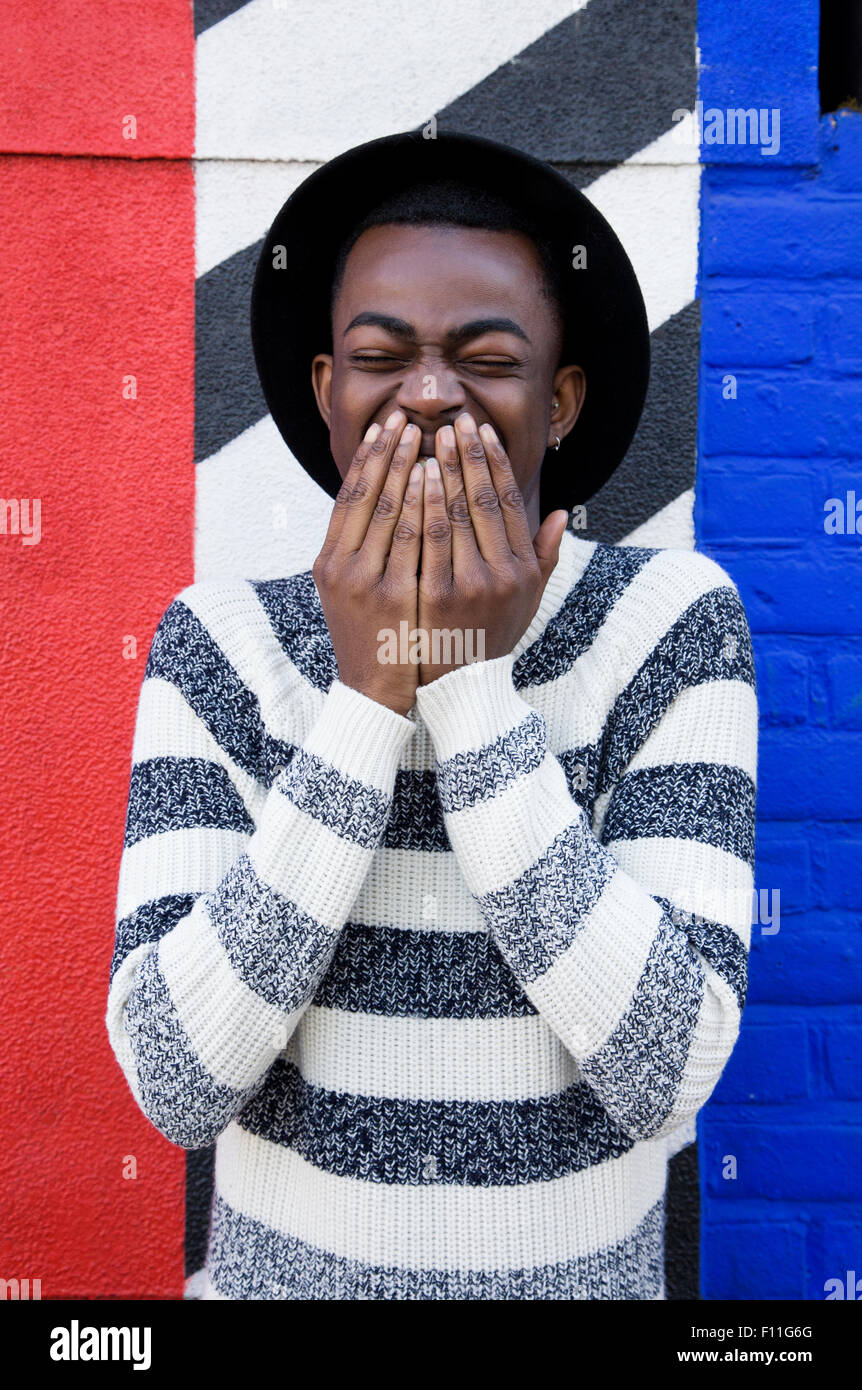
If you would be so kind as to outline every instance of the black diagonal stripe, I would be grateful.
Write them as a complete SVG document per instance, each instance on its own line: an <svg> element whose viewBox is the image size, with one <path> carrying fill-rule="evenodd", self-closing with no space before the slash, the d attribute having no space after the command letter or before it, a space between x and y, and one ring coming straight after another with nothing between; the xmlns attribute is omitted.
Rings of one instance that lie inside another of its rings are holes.
<svg viewBox="0 0 862 1390"><path fill-rule="evenodd" d="M695 484L700 304L696 299L651 333L651 367L649 388L638 430L625 458L607 483L586 504L586 528L576 531L579 536L615 544Z"/></svg>
<svg viewBox="0 0 862 1390"><path fill-rule="evenodd" d="M194 18L194 31L196 39L204 31L245 6L248 0L193 0Z"/></svg>
<svg viewBox="0 0 862 1390"><path fill-rule="evenodd" d="M263 239L233 255L198 278L196 288L195 333L195 462L208 458L268 413L254 362L249 321L249 304L255 267Z"/></svg>
<svg viewBox="0 0 862 1390"><path fill-rule="evenodd" d="M659 6L652 0L591 0L588 6L564 20L437 114L441 125L513 145L550 162L586 161L605 166L620 163L673 127L672 112L681 107L692 109L696 98L696 0L667 0Z"/></svg>

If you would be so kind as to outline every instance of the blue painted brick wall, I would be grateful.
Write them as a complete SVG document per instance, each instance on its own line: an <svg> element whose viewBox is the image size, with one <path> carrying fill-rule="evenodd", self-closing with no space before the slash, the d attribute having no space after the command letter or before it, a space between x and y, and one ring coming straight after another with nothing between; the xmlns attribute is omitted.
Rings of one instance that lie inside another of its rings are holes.
<svg viewBox="0 0 862 1390"><path fill-rule="evenodd" d="M862 112L820 116L817 83L819 6L811 0L700 1L700 99L705 107L780 108L780 150L767 156L756 146L702 145L702 234L699 288L703 315L696 526L698 546L727 568L743 594L754 636L761 718L756 884L766 920L753 921L749 995L739 1042L712 1099L699 1116L702 1213L701 1279L704 1299L825 1299L825 1282L862 1269L862 533L826 534L826 502L862 488ZM735 399L723 395L728 376L735 378Z"/></svg>

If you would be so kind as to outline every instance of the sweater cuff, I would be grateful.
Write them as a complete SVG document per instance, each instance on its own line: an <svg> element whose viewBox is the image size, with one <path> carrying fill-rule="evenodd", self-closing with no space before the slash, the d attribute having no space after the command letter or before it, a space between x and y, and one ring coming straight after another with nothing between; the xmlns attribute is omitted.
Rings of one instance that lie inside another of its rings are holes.
<svg viewBox="0 0 862 1390"><path fill-rule="evenodd" d="M513 681L514 651L497 658L468 663L417 689L416 706L431 734L438 759L442 762L460 753L489 745L502 734L522 723L531 708L516 690Z"/></svg>
<svg viewBox="0 0 862 1390"><path fill-rule="evenodd" d="M416 730L415 722L336 679L331 685L318 718L303 743L304 750L334 767L346 778L357 780L391 796L403 747Z"/></svg>

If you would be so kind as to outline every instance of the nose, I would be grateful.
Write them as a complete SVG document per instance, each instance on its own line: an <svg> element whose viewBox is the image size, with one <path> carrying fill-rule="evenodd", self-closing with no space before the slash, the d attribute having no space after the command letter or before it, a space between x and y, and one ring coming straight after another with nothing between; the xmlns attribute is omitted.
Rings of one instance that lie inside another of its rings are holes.
<svg viewBox="0 0 862 1390"><path fill-rule="evenodd" d="M433 435L442 425L452 423L458 414L467 404L467 396L457 374L444 362L424 360L413 363L401 381L395 403L406 413L409 422L417 425L423 432L423 447L428 446L433 450Z"/></svg>

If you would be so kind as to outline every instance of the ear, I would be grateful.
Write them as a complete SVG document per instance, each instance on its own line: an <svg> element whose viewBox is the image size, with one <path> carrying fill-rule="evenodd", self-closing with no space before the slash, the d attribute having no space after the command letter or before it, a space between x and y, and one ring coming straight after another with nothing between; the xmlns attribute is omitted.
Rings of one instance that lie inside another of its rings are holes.
<svg viewBox="0 0 862 1390"><path fill-rule="evenodd" d="M331 354L317 354L312 361L312 384L318 408L328 430L331 425L331 390L333 359Z"/></svg>
<svg viewBox="0 0 862 1390"><path fill-rule="evenodd" d="M553 397L558 403L557 409L552 408L549 429L548 448L553 447L555 435L562 440L567 435L574 425L582 408L586 392L586 379L582 367L575 365L569 365L559 368L555 374L553 384Z"/></svg>

